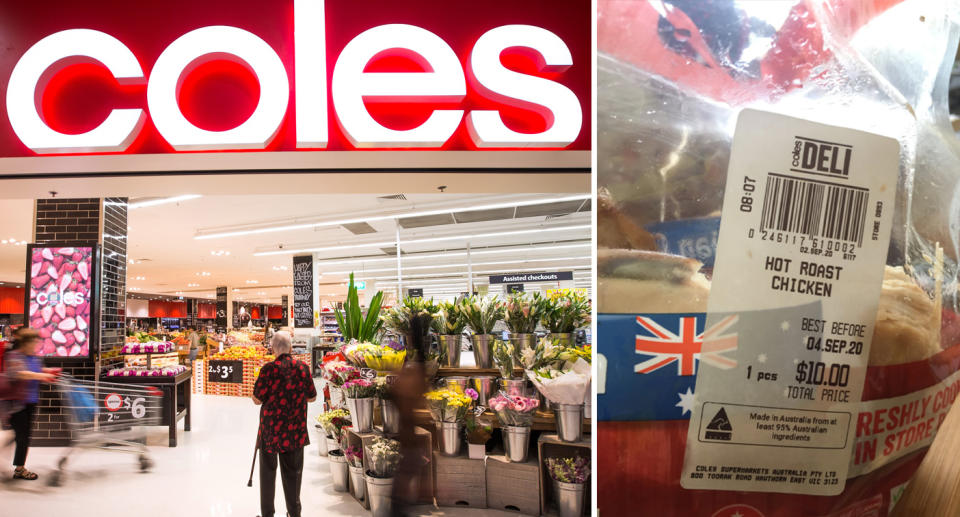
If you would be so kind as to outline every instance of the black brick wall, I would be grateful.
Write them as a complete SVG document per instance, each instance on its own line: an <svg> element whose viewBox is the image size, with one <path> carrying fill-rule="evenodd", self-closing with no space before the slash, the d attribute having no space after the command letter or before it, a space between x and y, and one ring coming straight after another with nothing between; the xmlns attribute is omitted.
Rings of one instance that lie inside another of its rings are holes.
<svg viewBox="0 0 960 517"><path fill-rule="evenodd" d="M58 366L77 379L96 380L102 370L122 360L117 354L124 341L124 328L127 222L127 198L90 199L59 199L37 200L34 242L38 244L53 244L75 241L96 241L102 243L100 275L100 326L99 346L93 345L90 360L65 362L54 358L45 359L47 366ZM60 405L59 395L48 385L41 385L40 399L31 444L35 446L57 446L67 444L70 437Z"/></svg>

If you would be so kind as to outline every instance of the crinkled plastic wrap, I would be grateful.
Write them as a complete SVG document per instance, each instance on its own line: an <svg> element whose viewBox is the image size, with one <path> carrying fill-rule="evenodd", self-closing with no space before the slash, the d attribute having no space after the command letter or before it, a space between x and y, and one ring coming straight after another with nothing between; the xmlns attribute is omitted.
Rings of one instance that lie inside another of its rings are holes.
<svg viewBox="0 0 960 517"><path fill-rule="evenodd" d="M599 0L598 4L598 288L598 353L605 356L604 333L613 315L705 313L728 163L738 114L744 108L758 109L896 138L900 145L900 170L893 228L874 343L863 401L880 401L935 388L960 368L957 281L960 246L960 150L947 113L947 87L958 41L958 4L945 0L813 0L809 1ZM925 449L896 459L878 469L849 478L844 493L834 497L685 490L679 484L688 420L661 418L651 397L634 397L640 407L624 413L605 412L603 400L623 388L601 370L598 404L599 509L606 514L622 514L622 508L635 508L635 515L728 515L744 507L743 515L786 516L885 515L921 461ZM600 369L609 358L599 357Z"/></svg>

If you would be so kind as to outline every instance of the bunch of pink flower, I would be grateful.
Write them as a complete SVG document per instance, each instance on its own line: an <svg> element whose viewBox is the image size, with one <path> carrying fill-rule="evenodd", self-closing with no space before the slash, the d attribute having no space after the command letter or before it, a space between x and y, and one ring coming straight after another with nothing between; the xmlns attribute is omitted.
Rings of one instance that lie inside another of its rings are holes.
<svg viewBox="0 0 960 517"><path fill-rule="evenodd" d="M370 380L359 378L346 381L343 385L343 389L346 397L353 399L368 398L376 395L376 385Z"/></svg>
<svg viewBox="0 0 960 517"><path fill-rule="evenodd" d="M515 395L506 395L502 391L488 401L490 409L496 413L502 425L507 426L518 426L527 427L532 426L533 415L535 411L539 406L539 399Z"/></svg>
<svg viewBox="0 0 960 517"><path fill-rule="evenodd" d="M359 377L359 373L356 368L342 361L333 361L327 363L323 366L326 379L332 383L335 387L341 387L348 381Z"/></svg>

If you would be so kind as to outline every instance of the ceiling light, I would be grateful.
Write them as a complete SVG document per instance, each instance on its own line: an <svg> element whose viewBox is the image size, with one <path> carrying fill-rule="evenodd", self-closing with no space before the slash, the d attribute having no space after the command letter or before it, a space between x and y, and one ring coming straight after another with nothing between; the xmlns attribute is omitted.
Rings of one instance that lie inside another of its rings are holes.
<svg viewBox="0 0 960 517"><path fill-rule="evenodd" d="M153 200L131 203L128 205L128 209L134 209L154 206L199 198L203 196L196 194L188 194L186 195L182 195L165 198L153 199Z"/></svg>
<svg viewBox="0 0 960 517"><path fill-rule="evenodd" d="M497 237L568 230L589 229L592 225L574 225L568 226L551 227L480 234L469 234L418 239L400 240L401 246L410 244L445 241L450 240L470 240L482 238ZM340 249L350 249L360 247L383 247L397 245L396 241L387 241L374 243L361 243L343 246L299 249L283 250L264 252L256 252L253 256L261 256L329 251Z"/></svg>
<svg viewBox="0 0 960 517"><path fill-rule="evenodd" d="M211 273L207 272L199 272L195 274L198 276L205 277L211 276Z"/></svg>
<svg viewBox="0 0 960 517"><path fill-rule="evenodd" d="M199 287L199 284L197 283L188 283L187 286L190 287Z"/></svg>
<svg viewBox="0 0 960 517"><path fill-rule="evenodd" d="M470 255L479 255L509 253L521 253L545 251L564 249L587 247L592 247L592 243L585 243L544 246L538 246L534 245L521 248L512 248L471 250ZM397 257L355 257L355 258L324 261L318 261L314 264L320 267L328 265L349 264L377 262L396 262ZM458 251L454 252L448 252L417 254L401 254L401 261L421 259L462 257L468 254L464 251Z"/></svg>
<svg viewBox="0 0 960 517"><path fill-rule="evenodd" d="M552 258L530 259L522 259L505 261L487 262L474 262L472 266L495 265L533 262L554 261L583 260L588 260L592 258L591 256L583 256L579 257L564 257ZM408 266L402 268L408 270L417 270L443 268L464 267L469 267L466 262L461 264L451 264L418 266ZM330 275L343 274L371 272L386 272L395 271L397 268L388 268L384 269L363 269L351 271L325 272Z"/></svg>
<svg viewBox="0 0 960 517"><path fill-rule="evenodd" d="M246 280L245 282L248 284L258 284L258 281L256 280Z"/></svg>
<svg viewBox="0 0 960 517"><path fill-rule="evenodd" d="M591 194L580 194L578 195L561 197L497 203L484 205L475 205L466 207L438 209L415 212L410 212L376 216L367 216L344 220L314 222L255 229L220 232L193 236L199 240L235 236L305 229L327 226L337 226L355 223L418 217L442 214L491 210L502 208L529 206L579 200L586 200L591 198Z"/></svg>
<svg viewBox="0 0 960 517"><path fill-rule="evenodd" d="M210 251L211 255L218 256L229 256L231 252L222 250L217 250L219 251Z"/></svg>
<svg viewBox="0 0 960 517"><path fill-rule="evenodd" d="M136 276L134 279L134 280L138 281L142 281L147 279L143 276Z"/></svg>
<svg viewBox="0 0 960 517"><path fill-rule="evenodd" d="M286 266L274 266L271 268L275 271L284 271L288 270L288 267Z"/></svg>

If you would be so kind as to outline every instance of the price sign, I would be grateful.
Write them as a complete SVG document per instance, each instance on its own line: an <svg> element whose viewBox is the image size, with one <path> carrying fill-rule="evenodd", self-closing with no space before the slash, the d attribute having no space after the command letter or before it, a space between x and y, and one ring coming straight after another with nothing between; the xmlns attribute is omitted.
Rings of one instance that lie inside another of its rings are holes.
<svg viewBox="0 0 960 517"><path fill-rule="evenodd" d="M487 409L483 406L478 405L475 409L474 412L477 417L481 416L486 410Z"/></svg>
<svg viewBox="0 0 960 517"><path fill-rule="evenodd" d="M102 412L97 415L101 423L116 423L142 419L147 415L149 409L153 415L160 407L155 403L148 408L147 397L132 395L122 396L116 393L110 393L103 400L103 407L109 411L105 413Z"/></svg>
<svg viewBox="0 0 960 517"><path fill-rule="evenodd" d="M232 383L238 384L243 382L243 361L236 361L212 360L208 362L207 379L208 382Z"/></svg>
<svg viewBox="0 0 960 517"><path fill-rule="evenodd" d="M388 386L393 385L396 383L399 377L396 375L388 375L384 378L386 379L386 383Z"/></svg>
<svg viewBox="0 0 960 517"><path fill-rule="evenodd" d="M371 368L360 368L360 377L369 380L373 380L376 376L376 371Z"/></svg>

